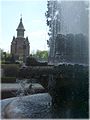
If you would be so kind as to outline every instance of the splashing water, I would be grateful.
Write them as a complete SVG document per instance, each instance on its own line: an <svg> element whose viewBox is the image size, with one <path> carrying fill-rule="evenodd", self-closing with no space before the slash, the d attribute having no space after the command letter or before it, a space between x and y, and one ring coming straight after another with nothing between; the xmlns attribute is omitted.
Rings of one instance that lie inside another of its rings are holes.
<svg viewBox="0 0 90 120"><path fill-rule="evenodd" d="M49 55L50 57L49 62L53 64L57 62L57 63L64 62L68 62L68 60L65 60L64 56L65 55L61 55L61 53L57 55L58 51L56 51L56 46L57 48L56 43L57 45L56 40L56 39L59 33L60 34L65 35L72 34L74 35L79 34L77 35L81 34L87 37L86 39L87 39L85 44L87 44L88 44L88 38L89 27L88 23L89 19L88 20L89 16L89 10L87 10L89 7L88 0L87 2L83 1L65 1L59 0L55 1L51 0L50 3L50 7L49 5L50 9L51 25L50 24L51 28L51 32L50 45L50 55ZM69 46L73 48L71 49L74 50L74 45L77 44L76 46L80 45L79 41L77 40L72 40L70 43L74 41L76 43L72 46ZM71 53L67 53L67 45L65 42L66 46L65 44L64 52L68 54L64 54L67 56L67 55ZM78 55L75 56L76 52L76 49L73 55L73 56L77 57L76 56ZM88 55L88 45L87 45L87 48L86 49ZM76 60L72 61L77 63L77 60L75 61ZM85 54L83 50L82 54ZM62 46L60 47L59 45L59 48L62 48ZM56 56L58 60L55 59ZM68 41L67 39L66 43ZM80 48L82 46L81 44ZM85 49L84 47L83 49ZM69 62L71 62L70 60Z"/></svg>
<svg viewBox="0 0 90 120"><path fill-rule="evenodd" d="M17 90L16 95L16 96L23 97L21 96L29 95L32 90L32 85L33 87L32 82L33 81L25 79L22 80L16 79L16 81L19 85L21 87ZM31 84L30 82L31 81Z"/></svg>

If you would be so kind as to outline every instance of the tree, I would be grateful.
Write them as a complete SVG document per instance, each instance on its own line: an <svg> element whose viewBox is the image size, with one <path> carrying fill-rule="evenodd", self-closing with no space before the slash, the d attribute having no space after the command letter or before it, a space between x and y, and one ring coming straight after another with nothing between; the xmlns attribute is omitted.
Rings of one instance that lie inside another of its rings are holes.
<svg viewBox="0 0 90 120"><path fill-rule="evenodd" d="M28 56L26 60L26 66L36 66L38 62L37 61L33 56Z"/></svg>
<svg viewBox="0 0 90 120"><path fill-rule="evenodd" d="M48 51L44 50L43 51L39 50L37 50L36 53L32 54L32 56L33 56L38 60L43 60L47 61L48 59Z"/></svg>
<svg viewBox="0 0 90 120"><path fill-rule="evenodd" d="M4 50L0 48L1 59L2 63L4 61L6 61L7 54Z"/></svg>
<svg viewBox="0 0 90 120"><path fill-rule="evenodd" d="M1 62L4 63L15 63L15 59L14 55L4 51L5 50L0 49L1 57Z"/></svg>

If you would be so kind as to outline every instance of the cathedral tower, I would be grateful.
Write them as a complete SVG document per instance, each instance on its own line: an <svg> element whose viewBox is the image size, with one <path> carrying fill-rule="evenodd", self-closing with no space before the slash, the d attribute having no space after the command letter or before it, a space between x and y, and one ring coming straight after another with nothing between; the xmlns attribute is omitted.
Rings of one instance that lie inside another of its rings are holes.
<svg viewBox="0 0 90 120"><path fill-rule="evenodd" d="M20 18L20 22L16 30L17 32L17 37L15 38L14 36L12 41L11 44L11 54L14 55L16 61L17 60L25 62L27 56L29 56L29 53L30 49L28 37L24 38L24 34L25 30L22 22L22 17Z"/></svg>
<svg viewBox="0 0 90 120"><path fill-rule="evenodd" d="M16 28L17 32L17 37L21 37L24 38L24 32L25 30L22 22L22 18L21 17L20 22L17 29Z"/></svg>

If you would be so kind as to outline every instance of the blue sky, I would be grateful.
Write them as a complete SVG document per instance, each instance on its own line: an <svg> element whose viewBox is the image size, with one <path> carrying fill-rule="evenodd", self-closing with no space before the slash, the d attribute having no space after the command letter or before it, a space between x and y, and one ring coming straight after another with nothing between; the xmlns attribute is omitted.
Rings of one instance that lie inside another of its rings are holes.
<svg viewBox="0 0 90 120"><path fill-rule="evenodd" d="M28 36L30 44L30 52L35 51L38 49L41 50L46 50L48 49L47 44L48 34L47 36L48 28L46 22L45 13L47 9L47 0L15 0L11 1L7 0L2 0L1 3L1 16L0 22L1 27L0 34L1 32L0 43L0 48L1 48L6 51L9 51L10 53L10 47L13 36L17 37L17 33L16 30L20 21L20 16L22 13L22 19L24 27L26 31L25 32L25 37Z"/></svg>

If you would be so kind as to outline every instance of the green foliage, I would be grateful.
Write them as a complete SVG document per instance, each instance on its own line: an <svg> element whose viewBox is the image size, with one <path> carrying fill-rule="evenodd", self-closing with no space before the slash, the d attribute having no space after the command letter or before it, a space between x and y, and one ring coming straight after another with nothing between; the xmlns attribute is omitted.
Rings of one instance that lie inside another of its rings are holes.
<svg viewBox="0 0 90 120"><path fill-rule="evenodd" d="M45 50L41 51L42 50L37 50L36 53L33 54L32 56L33 56L39 60L43 60L47 61L48 59L48 51Z"/></svg>
<svg viewBox="0 0 90 120"><path fill-rule="evenodd" d="M20 64L1 64L1 68L6 69L4 68L11 67L17 67L18 69L19 65Z"/></svg>
<svg viewBox="0 0 90 120"><path fill-rule="evenodd" d="M14 55L4 51L1 49L0 48L1 58L1 63L8 64L10 64L15 63L15 59Z"/></svg>
<svg viewBox="0 0 90 120"><path fill-rule="evenodd" d="M35 58L31 56L29 56L28 58L27 56L26 62L26 66L36 66L37 64L37 62Z"/></svg>
<svg viewBox="0 0 90 120"><path fill-rule="evenodd" d="M15 63L15 58L13 54L11 55L10 53L10 55L6 57L6 62L8 62L12 64L13 63Z"/></svg>
<svg viewBox="0 0 90 120"><path fill-rule="evenodd" d="M16 77L2 77L1 79L1 83L15 83L16 81Z"/></svg>
<svg viewBox="0 0 90 120"><path fill-rule="evenodd" d="M6 56L6 52L5 52L1 49L0 48L1 60L1 61L5 61Z"/></svg>
<svg viewBox="0 0 90 120"><path fill-rule="evenodd" d="M3 67L5 76L10 77L16 77L18 73L19 69L19 65L17 64L2 64L1 67L2 69Z"/></svg>
<svg viewBox="0 0 90 120"><path fill-rule="evenodd" d="M29 56L28 58L27 56L26 62L26 66L46 66L47 64L47 62L38 62L35 57L31 56Z"/></svg>

